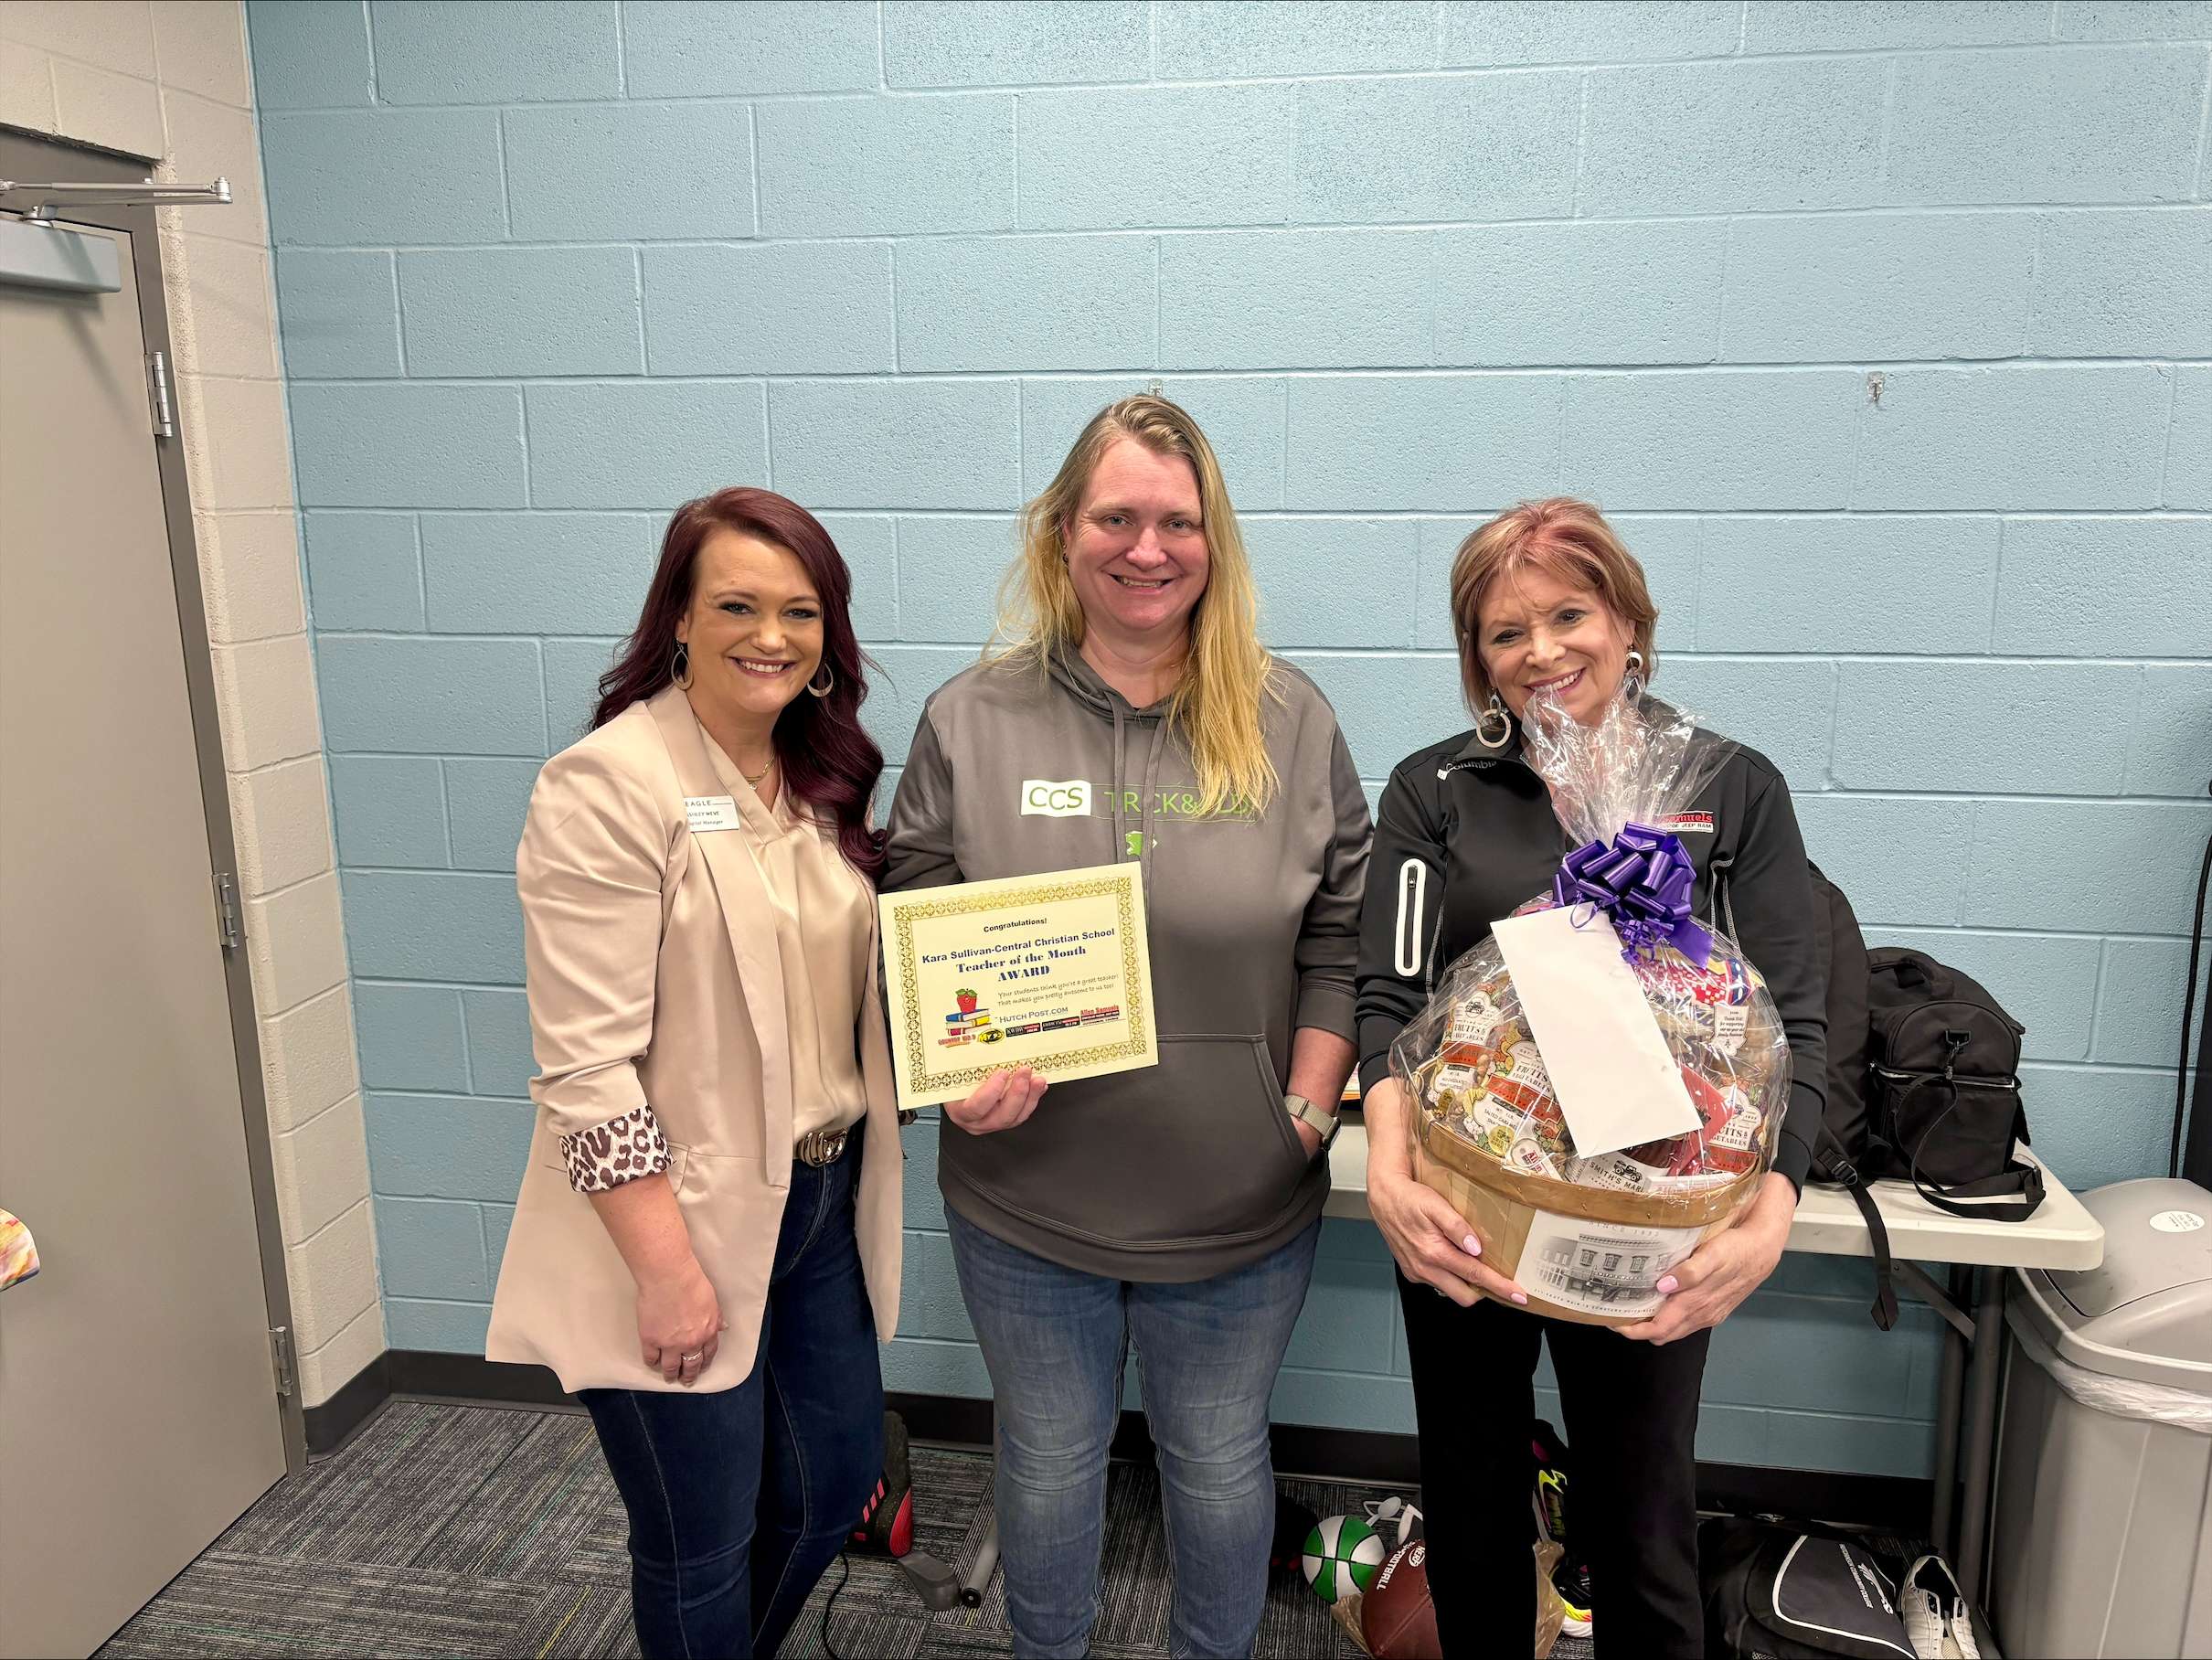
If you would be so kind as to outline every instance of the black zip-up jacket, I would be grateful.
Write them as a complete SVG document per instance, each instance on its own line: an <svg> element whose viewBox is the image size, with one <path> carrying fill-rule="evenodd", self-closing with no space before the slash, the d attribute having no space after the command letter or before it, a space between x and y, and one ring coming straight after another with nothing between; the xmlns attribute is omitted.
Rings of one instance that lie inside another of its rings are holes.
<svg viewBox="0 0 2212 1660"><path fill-rule="evenodd" d="M1413 754L1397 767L1380 801L1364 904L1357 975L1359 1074L1363 1091L1388 1075L1389 1047L1423 1008L1446 967L1491 934L1493 923L1548 888L1569 843L1541 779L1523 760L1518 728L1504 749L1487 750L1469 731ZM1792 1060L1792 1083L1774 1165L1802 1189L1821 1128L1826 1094L1826 961L1816 952L1807 859L1785 781L1766 757L1739 745L1675 828L1697 870L1694 909L1729 934L1764 976L1783 1024Z"/></svg>

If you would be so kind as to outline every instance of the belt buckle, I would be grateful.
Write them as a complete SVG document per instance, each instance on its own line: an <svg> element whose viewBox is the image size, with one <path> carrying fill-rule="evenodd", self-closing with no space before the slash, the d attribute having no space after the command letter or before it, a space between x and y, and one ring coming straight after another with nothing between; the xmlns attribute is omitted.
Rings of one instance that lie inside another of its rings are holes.
<svg viewBox="0 0 2212 1660"><path fill-rule="evenodd" d="M848 1131L840 1129L835 1131L816 1130L806 1133L800 1140L797 1150L800 1160L813 1167L823 1167L834 1162L843 1155L848 1135Z"/></svg>

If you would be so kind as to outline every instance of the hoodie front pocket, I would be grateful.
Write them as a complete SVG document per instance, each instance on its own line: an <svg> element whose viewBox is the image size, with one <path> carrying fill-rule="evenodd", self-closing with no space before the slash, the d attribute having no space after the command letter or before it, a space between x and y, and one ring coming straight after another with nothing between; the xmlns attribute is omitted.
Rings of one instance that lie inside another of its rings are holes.
<svg viewBox="0 0 2212 1660"><path fill-rule="evenodd" d="M1029 1120L1014 1131L962 1139L951 1152L962 1177L1008 1210L1062 1231L1135 1249L1171 1247L1257 1234L1278 1223L1310 1165L1283 1106L1283 1093L1264 1038L1240 1035L1161 1035L1157 1067L1053 1086Z"/></svg>

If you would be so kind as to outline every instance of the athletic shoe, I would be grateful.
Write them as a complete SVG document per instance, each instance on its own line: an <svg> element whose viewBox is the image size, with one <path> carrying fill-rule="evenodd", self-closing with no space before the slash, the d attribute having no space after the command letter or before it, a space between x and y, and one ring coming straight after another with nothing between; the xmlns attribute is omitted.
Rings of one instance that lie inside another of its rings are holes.
<svg viewBox="0 0 2212 1660"><path fill-rule="evenodd" d="M1559 1545L1562 1554L1552 1573L1553 1585L1566 1610L1563 1634L1581 1638L1590 1637L1592 1627L1591 1590L1589 1566L1575 1556L1568 1521L1568 1494L1570 1483L1567 1446L1548 1423L1538 1420L1531 1426L1530 1447L1535 1476L1532 1501L1540 1538Z"/></svg>
<svg viewBox="0 0 2212 1660"><path fill-rule="evenodd" d="M1566 1612L1560 1632L1567 1636L1587 1639L1591 1633L1590 1590L1590 1572L1587 1564L1571 1564L1569 1559L1563 1558L1552 1572L1552 1585Z"/></svg>
<svg viewBox="0 0 2212 1660"><path fill-rule="evenodd" d="M1928 1555L1917 1559L1907 1570L1899 1593L1899 1608L1909 1638L1920 1660L1980 1660L1968 1605L1947 1564L1939 1556Z"/></svg>
<svg viewBox="0 0 2212 1660"><path fill-rule="evenodd" d="M1419 1507L1405 1498L1394 1495L1378 1501L1365 1501L1364 1507L1369 1527L1378 1537L1384 1538L1389 1548L1394 1551L1423 1537L1422 1513Z"/></svg>

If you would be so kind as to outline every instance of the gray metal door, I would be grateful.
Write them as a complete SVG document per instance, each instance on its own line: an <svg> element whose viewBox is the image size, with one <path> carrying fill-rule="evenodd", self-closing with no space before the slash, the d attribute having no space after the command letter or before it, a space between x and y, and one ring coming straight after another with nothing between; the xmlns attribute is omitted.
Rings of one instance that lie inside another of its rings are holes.
<svg viewBox="0 0 2212 1660"><path fill-rule="evenodd" d="M159 468L152 430L131 239L78 226L117 248L122 292L70 294L0 283L0 1202L31 1227L44 1261L38 1276L0 1295L0 1502L9 1519L0 1557L0 1654L84 1655L107 1637L284 1473L286 1456L208 835Z"/></svg>

